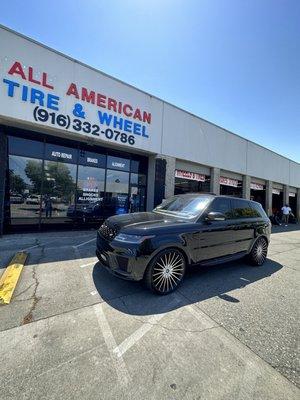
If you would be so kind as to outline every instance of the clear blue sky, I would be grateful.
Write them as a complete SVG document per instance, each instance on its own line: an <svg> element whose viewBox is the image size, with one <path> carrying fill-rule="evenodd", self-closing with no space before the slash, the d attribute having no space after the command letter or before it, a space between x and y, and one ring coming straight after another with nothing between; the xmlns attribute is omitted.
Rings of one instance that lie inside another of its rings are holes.
<svg viewBox="0 0 300 400"><path fill-rule="evenodd" d="M286 156L300 162L300 0L98 0L70 0L32 1L1 0L0 23L148 92Z"/></svg>

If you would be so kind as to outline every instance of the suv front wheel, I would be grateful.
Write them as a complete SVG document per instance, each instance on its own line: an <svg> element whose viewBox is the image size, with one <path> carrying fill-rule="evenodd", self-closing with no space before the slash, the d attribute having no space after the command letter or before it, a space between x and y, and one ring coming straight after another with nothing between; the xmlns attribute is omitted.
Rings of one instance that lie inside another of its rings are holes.
<svg viewBox="0 0 300 400"><path fill-rule="evenodd" d="M248 256L248 260L251 265L256 266L260 266L265 262L267 255L268 247L268 243L266 239L262 237L261 237L256 240Z"/></svg>
<svg viewBox="0 0 300 400"><path fill-rule="evenodd" d="M144 280L147 287L154 292L158 294L163 295L170 293L176 289L183 279L185 272L186 266L186 262L184 257L182 253L176 249L169 248L163 251L156 255L149 265L145 273Z"/></svg>

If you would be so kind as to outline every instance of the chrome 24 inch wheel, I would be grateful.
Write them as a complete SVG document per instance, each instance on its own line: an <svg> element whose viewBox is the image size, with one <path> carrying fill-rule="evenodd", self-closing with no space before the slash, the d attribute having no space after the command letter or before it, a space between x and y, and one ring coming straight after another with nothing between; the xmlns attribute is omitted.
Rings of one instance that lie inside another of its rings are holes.
<svg viewBox="0 0 300 400"><path fill-rule="evenodd" d="M257 239L253 246L248 258L251 265L258 266L262 265L265 261L267 256L268 246L267 240L266 239L261 237Z"/></svg>
<svg viewBox="0 0 300 400"><path fill-rule="evenodd" d="M184 257L182 253L175 249L167 249L158 254L152 261L148 267L144 279L147 286L153 291L157 293L162 295L167 294L175 290L183 279L186 267L186 262Z"/></svg>

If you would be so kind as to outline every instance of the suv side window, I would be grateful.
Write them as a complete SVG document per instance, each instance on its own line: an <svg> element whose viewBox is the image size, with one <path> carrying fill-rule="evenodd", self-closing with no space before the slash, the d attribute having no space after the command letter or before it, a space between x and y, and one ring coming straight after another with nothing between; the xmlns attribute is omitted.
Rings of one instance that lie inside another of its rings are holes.
<svg viewBox="0 0 300 400"><path fill-rule="evenodd" d="M244 200L234 199L232 199L233 215L234 219L245 218L253 218L257 217L257 213L256 212L250 205L250 203Z"/></svg>
<svg viewBox="0 0 300 400"><path fill-rule="evenodd" d="M226 198L219 197L214 199L210 207L209 208L208 212L220 212L224 214L227 220L228 219L232 219L232 212L230 199Z"/></svg>
<svg viewBox="0 0 300 400"><path fill-rule="evenodd" d="M263 218L267 217L264 210L263 209L261 205L257 203L251 202L250 204L255 214L255 217L262 218Z"/></svg>

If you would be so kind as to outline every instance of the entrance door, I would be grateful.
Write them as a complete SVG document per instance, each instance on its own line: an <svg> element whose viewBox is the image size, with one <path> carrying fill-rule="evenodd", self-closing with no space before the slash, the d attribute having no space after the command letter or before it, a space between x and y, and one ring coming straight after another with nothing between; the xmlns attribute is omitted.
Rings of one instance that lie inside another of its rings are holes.
<svg viewBox="0 0 300 400"><path fill-rule="evenodd" d="M145 187L131 186L130 190L129 207L129 212L136 212L145 211L145 207L146 191Z"/></svg>
<svg viewBox="0 0 300 400"><path fill-rule="evenodd" d="M123 214L128 213L129 207L129 194L128 196L129 188L129 172L108 169L106 179L106 194L104 206L104 212L106 217L113 215Z"/></svg>

